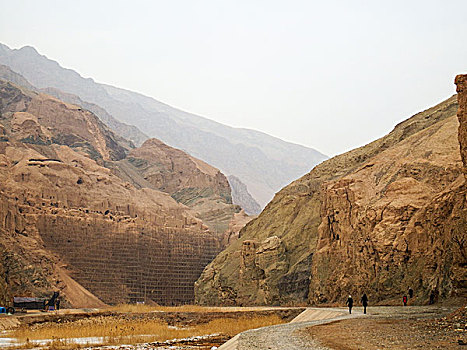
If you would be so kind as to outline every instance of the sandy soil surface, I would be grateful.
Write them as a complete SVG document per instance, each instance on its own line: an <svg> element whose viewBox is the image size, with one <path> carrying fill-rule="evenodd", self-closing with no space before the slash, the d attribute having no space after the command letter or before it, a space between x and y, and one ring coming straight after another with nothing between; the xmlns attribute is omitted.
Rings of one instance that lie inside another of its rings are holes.
<svg viewBox="0 0 467 350"><path fill-rule="evenodd" d="M439 307L392 307L388 308L378 307L370 311L368 316L343 320L307 328L300 333L326 348L338 350L349 350L366 349L370 350L383 349L397 350L408 349L467 349L466 307L462 307L454 311L451 307L447 308Z"/></svg>
<svg viewBox="0 0 467 350"><path fill-rule="evenodd" d="M361 314L357 311L350 315L345 312L346 308L309 308L288 324L284 324L260 328L246 331L239 334L228 342L222 345L218 350L261 350L265 349L272 350L300 350L304 349L311 350L321 350L328 349L323 347L316 341L303 332L307 327L330 322L330 320L338 320L357 317Z"/></svg>

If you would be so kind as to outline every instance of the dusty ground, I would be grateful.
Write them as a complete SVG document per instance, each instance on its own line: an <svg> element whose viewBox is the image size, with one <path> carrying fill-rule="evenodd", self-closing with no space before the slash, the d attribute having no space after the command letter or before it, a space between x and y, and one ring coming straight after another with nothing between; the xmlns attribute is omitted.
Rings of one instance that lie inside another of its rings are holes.
<svg viewBox="0 0 467 350"><path fill-rule="evenodd" d="M370 350L383 349L399 350L406 349L467 349L466 307L462 307L453 312L451 308L427 307L421 309L409 307L405 308L376 308L366 317L342 320L327 324L310 327L301 332L325 347L337 350L349 350L366 349Z"/></svg>

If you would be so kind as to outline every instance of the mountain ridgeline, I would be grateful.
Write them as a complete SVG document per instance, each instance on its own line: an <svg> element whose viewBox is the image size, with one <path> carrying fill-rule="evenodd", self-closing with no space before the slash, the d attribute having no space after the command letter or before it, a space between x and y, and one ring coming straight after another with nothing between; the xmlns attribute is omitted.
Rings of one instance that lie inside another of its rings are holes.
<svg viewBox="0 0 467 350"><path fill-rule="evenodd" d="M455 96L398 124L388 135L369 144L328 160L315 167L311 172L282 189L257 218L253 220L240 231L240 238L225 249L208 265L195 285L196 301L202 304L216 305L311 304L342 302L347 294L360 295L365 291L372 302L399 303L401 296L410 287L414 290L416 302L427 303L431 297L435 300L456 297L465 298L467 294L466 237L467 220L466 185L467 83L466 76L459 76L457 80L459 96L459 113L457 118L458 102Z"/></svg>
<svg viewBox="0 0 467 350"><path fill-rule="evenodd" d="M18 50L13 50L0 43L0 62L23 76L34 86L40 89L51 89L46 92L71 103L77 104L94 112L117 133L140 146L148 136L156 138L173 147L179 148L219 169L228 176L233 175L245 185L253 198L261 206L253 205L256 214L270 201L274 194L287 184L306 173L315 165L328 157L310 148L286 142L255 130L232 128L202 117L187 113L140 94L103 84L98 84L89 78L85 79L72 70L61 67L58 63L38 54L33 47L24 47ZM67 100L70 94L77 96L83 102ZM56 95L52 89L58 89L61 95Z"/></svg>

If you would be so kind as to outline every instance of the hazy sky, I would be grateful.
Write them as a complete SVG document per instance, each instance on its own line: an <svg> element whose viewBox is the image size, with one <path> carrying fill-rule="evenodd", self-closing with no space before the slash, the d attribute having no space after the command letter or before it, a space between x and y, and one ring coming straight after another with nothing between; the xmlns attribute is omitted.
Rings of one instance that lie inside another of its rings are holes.
<svg viewBox="0 0 467 350"><path fill-rule="evenodd" d="M46 56L97 81L140 92L176 107L233 126L257 129L286 140L315 148L329 155L334 155L367 143L387 133L400 121L439 102L455 93L453 81L456 74L467 72L467 1L409 1L323 1L223 0L105 1L40 1L0 1L0 42L14 48L30 45Z"/></svg>

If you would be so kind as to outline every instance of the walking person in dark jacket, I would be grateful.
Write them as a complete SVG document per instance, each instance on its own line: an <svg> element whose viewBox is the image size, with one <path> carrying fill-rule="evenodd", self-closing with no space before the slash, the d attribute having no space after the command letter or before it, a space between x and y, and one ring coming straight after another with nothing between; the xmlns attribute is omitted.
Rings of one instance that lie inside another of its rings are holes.
<svg viewBox="0 0 467 350"><path fill-rule="evenodd" d="M348 305L349 309L349 310L350 315L352 310L353 304L353 299L350 294L349 296L346 303Z"/></svg>
<svg viewBox="0 0 467 350"><path fill-rule="evenodd" d="M368 298L366 294L365 292L361 298L361 302L363 306L364 310L364 314L366 314L366 310L368 305Z"/></svg>

